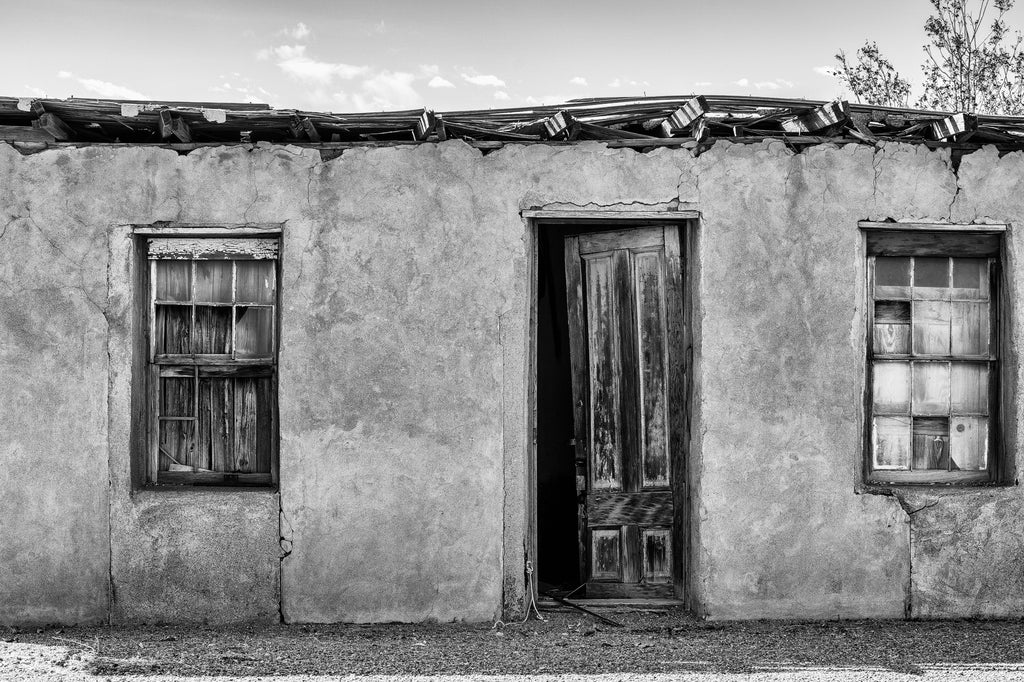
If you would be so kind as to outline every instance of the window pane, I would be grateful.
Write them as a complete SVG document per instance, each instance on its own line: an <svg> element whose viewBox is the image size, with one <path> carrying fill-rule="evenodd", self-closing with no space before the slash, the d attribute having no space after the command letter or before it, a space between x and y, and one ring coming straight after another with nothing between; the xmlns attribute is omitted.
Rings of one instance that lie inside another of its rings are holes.
<svg viewBox="0 0 1024 682"><path fill-rule="evenodd" d="M158 467L160 471L192 471L193 467L197 465L194 460L196 455L194 432L196 423L192 420L159 420L159 458Z"/></svg>
<svg viewBox="0 0 1024 682"><path fill-rule="evenodd" d="M941 470L948 470L949 442L949 421L945 418L915 418L913 422L913 469L918 470L924 469Z"/></svg>
<svg viewBox="0 0 1024 682"><path fill-rule="evenodd" d="M962 414L986 414L988 410L988 364L972 363L952 363L951 374L951 405L953 413Z"/></svg>
<svg viewBox="0 0 1024 682"><path fill-rule="evenodd" d="M988 419L984 417L953 417L951 421L950 442L950 455L952 462L951 468L955 470L967 470L974 471L987 469L988 451Z"/></svg>
<svg viewBox="0 0 1024 682"><path fill-rule="evenodd" d="M196 302L219 302L230 303L232 299L232 261L215 260L217 261L196 261Z"/></svg>
<svg viewBox="0 0 1024 682"><path fill-rule="evenodd" d="M895 417L875 416L874 421L874 456L873 469L890 469L904 470L909 469L911 458L911 417Z"/></svg>
<svg viewBox="0 0 1024 682"><path fill-rule="evenodd" d="M913 303L913 349L915 354L928 355L948 355L950 351L950 330L951 304L947 301L928 301L920 300Z"/></svg>
<svg viewBox="0 0 1024 682"><path fill-rule="evenodd" d="M914 261L914 298L935 299L949 298L949 258L934 258L916 257Z"/></svg>
<svg viewBox="0 0 1024 682"><path fill-rule="evenodd" d="M874 366L873 381L874 413L903 414L910 413L910 364L899 362L876 362Z"/></svg>
<svg viewBox="0 0 1024 682"><path fill-rule="evenodd" d="M231 308L227 306L196 306L196 323L194 352L201 354L229 354L231 341Z"/></svg>
<svg viewBox="0 0 1024 682"><path fill-rule="evenodd" d="M156 264L156 299L160 301L179 301L186 302L191 299L191 261L185 260L158 260Z"/></svg>
<svg viewBox="0 0 1024 682"><path fill-rule="evenodd" d="M917 415L948 415L950 407L950 372L948 363L926 362L913 363L913 413Z"/></svg>
<svg viewBox="0 0 1024 682"><path fill-rule="evenodd" d="M982 259L953 258L953 298L989 299L988 275L988 260Z"/></svg>
<svg viewBox="0 0 1024 682"><path fill-rule="evenodd" d="M191 352L190 344L191 338L191 306L185 305L175 305L171 306L157 305L155 313L155 345L157 354L187 354Z"/></svg>
<svg viewBox="0 0 1024 682"><path fill-rule="evenodd" d="M909 298L910 292L910 273L911 259L906 257L876 257L875 262L875 298Z"/></svg>
<svg viewBox="0 0 1024 682"><path fill-rule="evenodd" d="M236 261L236 301L244 303L275 303L275 262L268 260Z"/></svg>
<svg viewBox="0 0 1024 682"><path fill-rule="evenodd" d="M160 377L160 404L159 411L161 417L185 417L194 416L194 396L193 391L194 379L188 378Z"/></svg>
<svg viewBox="0 0 1024 682"><path fill-rule="evenodd" d="M875 308L873 342L873 349L876 354L910 354L911 325L910 301L876 301Z"/></svg>
<svg viewBox="0 0 1024 682"><path fill-rule="evenodd" d="M952 302L951 307L951 349L953 355L987 355L989 351L989 302Z"/></svg>
<svg viewBox="0 0 1024 682"><path fill-rule="evenodd" d="M265 357L272 355L273 329L273 308L269 307L243 306L237 306L236 321L236 357Z"/></svg>

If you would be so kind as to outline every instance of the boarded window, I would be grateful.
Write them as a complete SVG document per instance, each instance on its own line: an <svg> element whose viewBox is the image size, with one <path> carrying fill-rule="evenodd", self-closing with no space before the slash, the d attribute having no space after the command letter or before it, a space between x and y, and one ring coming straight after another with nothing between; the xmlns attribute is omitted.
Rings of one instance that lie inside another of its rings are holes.
<svg viewBox="0 0 1024 682"><path fill-rule="evenodd" d="M963 234L935 235L929 240L904 238L902 232L868 235L870 286L868 373L870 415L867 471L869 481L883 483L982 483L996 480L998 349L996 289L998 258L979 247L974 254L952 248L943 256L943 241L953 239L962 245Z"/></svg>
<svg viewBox="0 0 1024 682"><path fill-rule="evenodd" d="M278 240L263 238L151 238L148 243L150 289L149 366L150 417L148 482L166 484L260 485L276 483L277 435L276 367L278 286Z"/></svg>

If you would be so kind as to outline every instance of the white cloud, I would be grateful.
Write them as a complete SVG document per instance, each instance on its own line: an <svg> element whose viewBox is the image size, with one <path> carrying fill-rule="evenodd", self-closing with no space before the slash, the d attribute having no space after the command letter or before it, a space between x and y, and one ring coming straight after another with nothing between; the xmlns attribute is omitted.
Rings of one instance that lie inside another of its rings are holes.
<svg viewBox="0 0 1024 682"><path fill-rule="evenodd" d="M499 90L495 92L493 96L495 100L506 101L510 99L510 97L507 92Z"/></svg>
<svg viewBox="0 0 1024 682"><path fill-rule="evenodd" d="M62 78L75 80L87 90L97 95L102 98L117 99L124 99L147 100L151 98L146 95L128 87L97 79L86 78L80 77L68 71L60 70L57 75Z"/></svg>
<svg viewBox="0 0 1024 682"><path fill-rule="evenodd" d="M455 88L455 85L449 81L438 75L435 75L427 84L428 87L433 88Z"/></svg>
<svg viewBox="0 0 1024 682"><path fill-rule="evenodd" d="M439 75L439 66L436 64L420 64L418 68L420 76L425 78L430 76Z"/></svg>
<svg viewBox="0 0 1024 682"><path fill-rule="evenodd" d="M694 86L700 88L710 86L712 85L712 82L704 81L699 81L694 83Z"/></svg>
<svg viewBox="0 0 1024 682"><path fill-rule="evenodd" d="M46 92L39 88L33 86L27 85L23 85L25 93L34 97L41 98L46 98Z"/></svg>
<svg viewBox="0 0 1024 682"><path fill-rule="evenodd" d="M362 81L360 92L351 94L352 101L359 110L366 111L405 109L422 106L422 99L419 94L412 86L415 79L415 74L404 72L393 72L385 70L378 73L372 77Z"/></svg>
<svg viewBox="0 0 1024 682"><path fill-rule="evenodd" d="M734 82L735 85L742 87L747 87L750 85L750 81L746 78L742 78Z"/></svg>
<svg viewBox="0 0 1024 682"><path fill-rule="evenodd" d="M761 89L776 90L780 88L780 85L772 81L763 81L754 83L754 87L760 90Z"/></svg>
<svg viewBox="0 0 1024 682"><path fill-rule="evenodd" d="M300 80L325 85L335 78L351 79L364 74L368 72L368 67L315 60L306 55L306 45L281 45L271 48L270 52L278 59L277 66L287 74Z"/></svg>
<svg viewBox="0 0 1024 682"><path fill-rule="evenodd" d="M461 75L464 80L471 84L480 86L505 87L506 85L504 81L494 75L489 74L485 75L471 75L464 73Z"/></svg>
<svg viewBox="0 0 1024 682"><path fill-rule="evenodd" d="M284 35L290 37L295 40L301 40L311 34L311 30L307 25L300 21L296 26L284 28L278 31L278 35Z"/></svg>
<svg viewBox="0 0 1024 682"><path fill-rule="evenodd" d="M618 78L615 78L615 79L607 84L608 87L613 88L617 88L622 86L623 85L622 81Z"/></svg>
<svg viewBox="0 0 1024 682"><path fill-rule="evenodd" d="M794 82L779 78L775 78L775 82L782 86L782 87L791 88L795 86Z"/></svg>
<svg viewBox="0 0 1024 682"><path fill-rule="evenodd" d="M815 66L812 70L816 73L823 76L829 77L833 77L836 72L834 68L830 66Z"/></svg>
<svg viewBox="0 0 1024 682"><path fill-rule="evenodd" d="M580 76L576 76L571 78L569 82L571 85L586 86L588 85L586 78Z"/></svg>
<svg viewBox="0 0 1024 682"><path fill-rule="evenodd" d="M213 92L223 95L227 95L231 101L270 103L277 100L277 96L258 85L251 78L245 77L238 73L231 74L238 78L240 82L233 83L226 80L220 84L208 88Z"/></svg>

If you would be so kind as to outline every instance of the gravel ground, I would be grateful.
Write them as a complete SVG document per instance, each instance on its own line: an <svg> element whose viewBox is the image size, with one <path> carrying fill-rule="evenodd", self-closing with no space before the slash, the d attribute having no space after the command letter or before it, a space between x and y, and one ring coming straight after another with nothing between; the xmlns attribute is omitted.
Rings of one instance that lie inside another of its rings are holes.
<svg viewBox="0 0 1024 682"><path fill-rule="evenodd" d="M647 611L620 609L601 612L622 624L618 628L573 611L544 611L544 619L512 624L269 625L102 627L25 630L0 629L0 680L93 680L162 682L166 680L313 682L329 679L390 682L405 680L457 682L522 682L524 677L561 682L601 682L645 680L767 680L773 682L836 680L1024 680L1024 621L842 621L810 622L770 621L706 623L676 611Z"/></svg>

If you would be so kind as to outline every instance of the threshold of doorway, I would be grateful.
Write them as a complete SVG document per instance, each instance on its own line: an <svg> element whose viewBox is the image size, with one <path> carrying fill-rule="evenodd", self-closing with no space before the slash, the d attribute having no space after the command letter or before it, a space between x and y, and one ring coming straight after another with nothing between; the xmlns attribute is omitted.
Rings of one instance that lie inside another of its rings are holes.
<svg viewBox="0 0 1024 682"><path fill-rule="evenodd" d="M620 599L610 598L583 598L566 600L573 604L592 609L597 608L625 608L648 609L664 609L679 608L685 605L682 600L674 599L650 598L624 598ZM552 610L565 608L565 605L545 596L540 596L536 602L539 608Z"/></svg>

